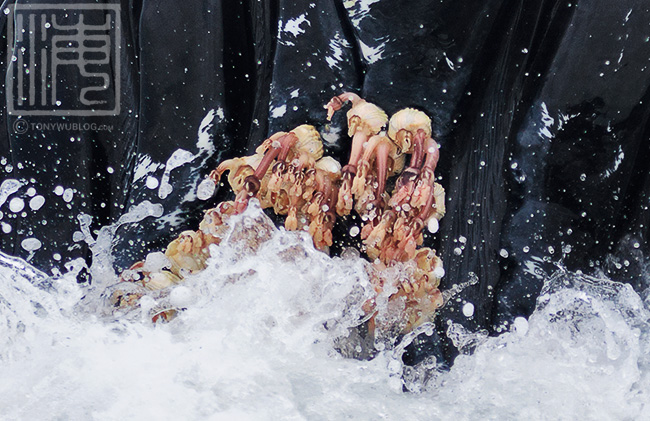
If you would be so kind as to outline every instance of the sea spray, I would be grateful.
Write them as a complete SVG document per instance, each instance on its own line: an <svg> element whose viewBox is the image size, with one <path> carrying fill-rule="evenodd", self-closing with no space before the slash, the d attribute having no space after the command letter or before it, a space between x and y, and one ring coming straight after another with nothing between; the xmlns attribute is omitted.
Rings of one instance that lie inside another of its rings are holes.
<svg viewBox="0 0 650 421"><path fill-rule="evenodd" d="M88 244L92 252L92 263L89 269L92 281L91 285L88 289L89 296L96 297L108 286L116 282L117 276L114 269L112 252L113 240L118 229L124 225L140 221L148 217L158 218L162 215L164 210L162 204L154 204L148 201L144 201L141 203L133 206L113 224L102 227L98 232L96 240L92 235L90 231L90 225L92 221L92 217L86 214L79 214L78 219L80 226L81 239ZM85 263L80 258L70 264L67 270L77 273L85 267Z"/></svg>
<svg viewBox="0 0 650 421"><path fill-rule="evenodd" d="M642 419L650 394L650 313L645 303L628 285L563 271L547 278L536 309L524 330L521 322L499 337L486 337L472 344L473 353L461 354L449 371L442 371L431 357L409 369L400 361L407 344L417 339L415 333L378 352L372 360L344 359L336 350L337 338L345 337L363 318L363 303L370 296L366 262L352 251L333 259L315 250L305 233L291 233L268 225L271 237L253 248L235 244L239 234L264 218L255 206L233 221L232 231L223 244L213 246L207 269L170 290L167 300L186 309L168 324L153 324L145 318L98 317L99 301L69 273L57 278L48 277L21 260L0 254L0 406L3 419L149 419L155 417L187 419L449 419L497 419ZM470 343L477 333L455 329L457 344ZM436 334L427 322L415 331ZM154 255L149 264L161 264Z"/></svg>

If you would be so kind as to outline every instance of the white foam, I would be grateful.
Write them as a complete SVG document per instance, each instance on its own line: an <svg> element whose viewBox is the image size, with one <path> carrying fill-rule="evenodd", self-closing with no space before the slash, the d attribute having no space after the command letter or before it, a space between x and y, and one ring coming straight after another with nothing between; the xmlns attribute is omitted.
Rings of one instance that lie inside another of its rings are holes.
<svg viewBox="0 0 650 421"><path fill-rule="evenodd" d="M347 334L349 327L358 323L369 288L365 262L355 253L332 259L313 249L306 234L272 229L270 240L254 252L234 241L234 230L220 246L213 246L208 269L170 290L169 303L187 309L169 324L151 326L146 318L104 317L96 308L102 304L70 275L50 279L21 260L0 253L0 404L4 419L123 419L125 414L132 419L474 419L478 413L484 419L644 419L650 392L650 311L629 285L562 272L547 279L536 310L529 320L515 319L514 328L498 337L488 337L485 332L470 332L457 325L449 325L449 335L464 352L474 348L473 355L460 354L450 372L438 372L431 358L415 368L405 368L400 361L405 346L416 338L407 334L401 344L377 344L385 349L369 362L344 358L335 351L335 337ZM270 227L255 208L236 219L238 228ZM125 218L122 222L160 211L144 205ZM143 311L164 303L150 296L142 302ZM416 333L433 335L433 325L425 322ZM418 393L403 392L403 386Z"/></svg>
<svg viewBox="0 0 650 421"><path fill-rule="evenodd" d="M360 45L362 54L364 58L368 63L368 64L372 64L378 61L383 58L382 56L386 46L386 43L384 42L375 46L370 46L359 40Z"/></svg>
<svg viewBox="0 0 650 421"><path fill-rule="evenodd" d="M301 34L305 33L305 29L301 26L306 23L308 27L312 25L306 17L306 14L302 14L294 19L289 19L284 26L283 31L290 33L295 37L297 37Z"/></svg>
<svg viewBox="0 0 650 421"><path fill-rule="evenodd" d="M134 171L134 182L154 172L163 165L159 163L153 162L150 156L146 155L140 155L138 158L138 162Z"/></svg>
<svg viewBox="0 0 650 421"><path fill-rule="evenodd" d="M0 185L0 206L4 204L9 196L14 193L17 192L24 183L18 180L14 179L4 179Z"/></svg>
<svg viewBox="0 0 650 421"><path fill-rule="evenodd" d="M271 118L277 118L281 117L285 115L287 109L286 104L280 106L271 108Z"/></svg>
<svg viewBox="0 0 650 421"><path fill-rule="evenodd" d="M197 157L194 154L186 150L180 148L172 153L165 166L165 168L160 184L158 194L159 198L164 199L174 190L169 182L171 171L192 161Z"/></svg>

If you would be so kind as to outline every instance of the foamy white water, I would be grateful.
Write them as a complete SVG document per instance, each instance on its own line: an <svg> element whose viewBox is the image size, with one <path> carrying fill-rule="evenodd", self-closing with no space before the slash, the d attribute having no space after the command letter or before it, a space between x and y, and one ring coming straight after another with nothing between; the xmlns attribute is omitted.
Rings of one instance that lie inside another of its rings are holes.
<svg viewBox="0 0 650 421"><path fill-rule="evenodd" d="M358 322L368 286L363 260L356 257L330 258L312 248L308 237L272 229L272 238L253 253L232 238L213 248L209 268L176 288L166 297L146 297L141 308L122 315L112 316L99 295L105 284L93 290L78 286L72 274L52 280L18 259L0 255L0 419L7 420L144 420L308 420L553 419L648 419L650 350L648 305L627 285L561 272L548 279L536 311L528 321L518 319L512 331L494 339L467 333L453 326L458 342L479 341L474 354L460 356L449 372L436 372L433 364L404 372L397 352L388 348L370 362L344 358L335 349L335 340ZM163 302L187 309L170 323L151 325L148 309ZM238 228L250 228L262 215L254 208L237 220ZM404 377L410 388L420 393L403 392Z"/></svg>

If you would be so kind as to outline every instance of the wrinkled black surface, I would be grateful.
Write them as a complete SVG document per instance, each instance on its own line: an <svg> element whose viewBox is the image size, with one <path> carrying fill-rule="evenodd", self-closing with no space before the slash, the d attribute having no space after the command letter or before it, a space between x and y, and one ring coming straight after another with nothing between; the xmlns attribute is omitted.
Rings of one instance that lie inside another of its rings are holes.
<svg viewBox="0 0 650 421"><path fill-rule="evenodd" d="M438 235L425 241L439 251L446 266L442 289L468 280L473 272L480 280L442 310L438 323L442 334L449 319L473 329L499 330L515 317L529 315L543 281L542 271L551 272L559 261L571 270L604 271L615 280L630 282L639 290L646 289L648 202L650 191L650 157L649 142L650 84L648 28L650 10L641 0L542 1L379 1L368 5L331 0L312 2L282 0L262 1L122 1L122 114L98 119L120 128L112 133L28 133L20 136L12 131L14 116L1 115L6 129L0 137L0 152L14 167L2 176L30 180L48 199L42 210L12 219L6 204L1 209L14 228L11 234L0 236L2 249L26 257L20 239L36 234L45 244L31 259L40 267L50 267L52 253L72 247L67 258L86 255L85 247L70 240L80 211L93 215L97 227L114 221L129 205L145 200L163 203L166 213L176 215L177 225L150 220L122 228L115 252L122 268L142 257L148 248L160 248L181 230L195 227L203 209L214 204L184 197L222 159L250 151L269 134L305 123L314 124L324 134L340 133L325 149L343 160L350 142L344 134L344 112L327 125L323 105L332 96L350 89L392 113L408 105L424 110L432 117L434 133L442 148L437 174L447 191L447 212ZM222 110L209 129L216 151L172 172L173 193L163 201L142 180L133 180L133 169L145 155L163 164L178 147L196 153L197 129L209 110ZM56 184L79 190L70 208L50 193ZM286 30L286 23L304 14L298 37ZM360 46L381 47L381 59L367 59ZM476 307L472 317L463 316L461 309L469 301ZM332 64L333 40L338 40L338 60ZM418 350L410 350L406 359L420 361ZM437 353L428 344L421 352ZM228 191L220 191L215 200L226 197ZM112 175L104 170L109 165L116 169ZM71 134L82 139L71 144Z"/></svg>

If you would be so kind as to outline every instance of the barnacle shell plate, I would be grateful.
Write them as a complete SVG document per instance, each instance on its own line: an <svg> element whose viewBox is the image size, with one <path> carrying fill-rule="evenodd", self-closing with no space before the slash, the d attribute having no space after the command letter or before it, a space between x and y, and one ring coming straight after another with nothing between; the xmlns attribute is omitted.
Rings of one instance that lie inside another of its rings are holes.
<svg viewBox="0 0 650 421"><path fill-rule="evenodd" d="M306 152L315 160L321 159L323 155L323 148L322 141L318 132L314 126L305 124L297 127L291 131L298 137L298 142L295 147L295 149L301 152Z"/></svg>
<svg viewBox="0 0 650 421"><path fill-rule="evenodd" d="M347 114L348 122L355 116L358 116L364 122L363 126L369 130L368 135L378 134L388 121L388 116L382 109L375 105L364 101L363 103L356 105L349 110ZM352 132L349 136L354 136Z"/></svg>

